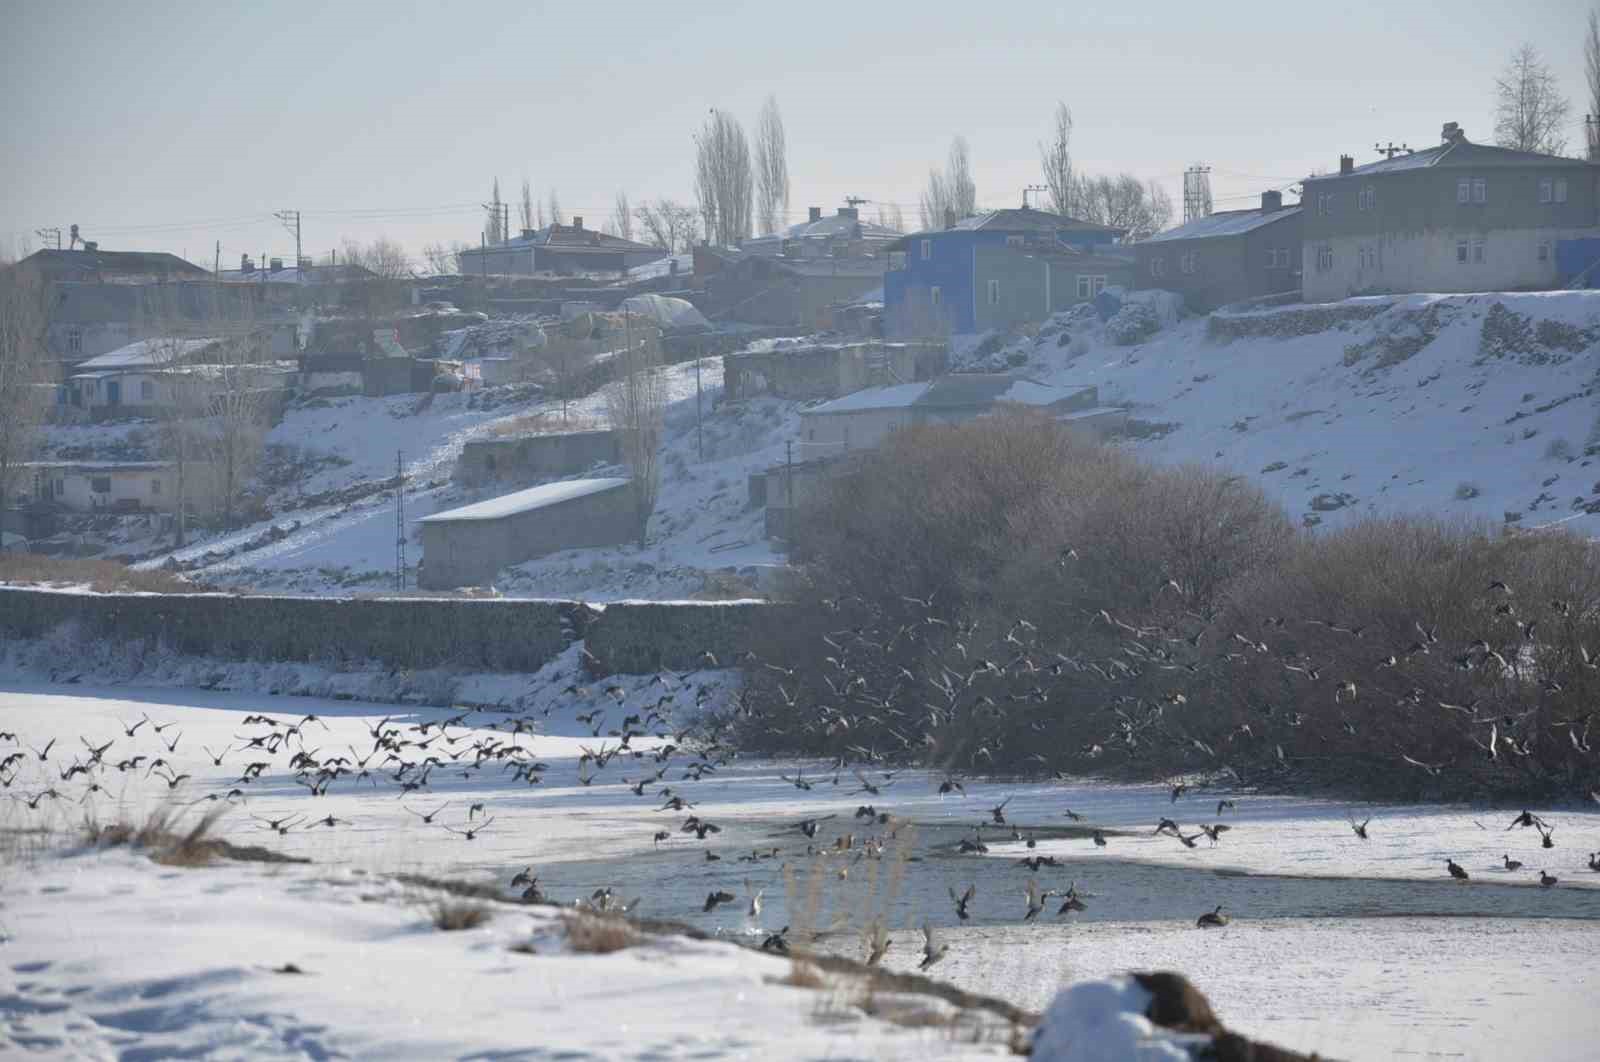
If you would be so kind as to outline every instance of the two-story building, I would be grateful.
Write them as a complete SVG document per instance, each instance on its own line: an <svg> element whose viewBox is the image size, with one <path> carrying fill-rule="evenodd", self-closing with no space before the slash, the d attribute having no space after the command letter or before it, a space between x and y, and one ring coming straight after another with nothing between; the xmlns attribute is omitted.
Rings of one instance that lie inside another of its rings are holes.
<svg viewBox="0 0 1600 1062"><path fill-rule="evenodd" d="M1006 248L1039 254L1061 251L1099 252L1110 247L1126 234L1123 230L1031 208L995 210L958 221L952 219L945 229L914 233L889 244L890 260L884 279L885 328L894 336L976 332L983 327L982 305L991 298L993 277L983 277L981 249Z"/></svg>
<svg viewBox="0 0 1600 1062"><path fill-rule="evenodd" d="M1559 285L1555 243L1597 234L1597 166L1586 161L1472 143L1455 122L1445 124L1440 145L1356 166L1351 156L1341 156L1338 173L1306 177L1302 196L1303 290L1306 301L1331 301L1358 294L1532 290L1548 289Z"/></svg>
<svg viewBox="0 0 1600 1062"><path fill-rule="evenodd" d="M1183 294L1186 307L1203 312L1248 299L1300 291L1302 206L1284 206L1280 191L1263 192L1260 209L1219 211L1152 236L1134 245L1136 263L1133 286L1137 289L1160 289Z"/></svg>

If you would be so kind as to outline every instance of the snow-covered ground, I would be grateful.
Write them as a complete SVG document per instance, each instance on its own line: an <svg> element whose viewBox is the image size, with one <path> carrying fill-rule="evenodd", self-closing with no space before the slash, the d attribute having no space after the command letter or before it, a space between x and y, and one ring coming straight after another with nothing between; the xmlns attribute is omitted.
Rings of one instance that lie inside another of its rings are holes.
<svg viewBox="0 0 1600 1062"><path fill-rule="evenodd" d="M229 1029L281 1045L300 1035L346 1053L438 1053L438 1021L402 1022L402 1015L448 1015L451 1053L552 1041L496 1019L512 991L539 1015L619 1000L613 984L642 998L660 990L673 1007L639 1003L640 1050L569 1046L602 1057L688 1054L692 1042L727 1056L897 1057L898 1031L879 1042L815 1040L815 1004L761 985L759 958L670 944L626 958L577 957L525 976L506 943L539 930L539 916L520 909L497 915L488 930L436 935L387 876L407 871L510 888L511 877L530 864L548 898L566 903L608 886L647 916L680 921L730 940L754 943L784 925L822 930L818 948L861 957L861 929L880 918L894 939L883 965L912 970L921 958L918 926L930 922L951 947L933 973L955 985L1039 1010L1057 987L1132 969L1167 968L1190 975L1231 1028L1296 1048L1361 1059L1420 1052L1486 1059L1525 1049L1541 1059L1584 1058L1600 1028L1588 955L1600 941L1600 878L1584 861L1600 844L1600 815L1590 808L1532 809L1556 830L1549 850L1532 829L1506 827L1519 809L1366 806L1230 792L1237 808L1217 811L1218 792L1190 792L1174 803L1166 787L964 779L967 794L938 795L939 775L732 759L687 751L679 728L729 680L714 673L583 682L572 653L525 683L514 712L365 704L250 693L51 685L13 662L0 671L0 758L15 752L0 827L71 833L84 818L136 820L168 801L230 804L220 836L312 860L310 866L192 870L131 866L120 853L38 853L38 865L4 883L6 1036L135 1035L156 1054ZM744 1049L728 1038L747 1023L669 1021L691 993L731 1000L742 989L756 1017ZM1061 892L1074 883L1089 909L1023 922L1026 881ZM1190 848L1152 831L1158 818L1232 825L1219 845ZM988 855L959 855L955 846L1004 801L1003 817L1037 842L1031 851L1004 826L983 830ZM318 796L289 767L299 752L342 773ZM625 716L663 712L601 769L583 753L616 751ZM336 1006L383 993L372 1017L340 1023ZM1222 903L1235 921L1220 932L1195 929L1194 917ZM444 1006L429 1006L437 978L416 975L423 968L456 972ZM184 928L140 954L140 922ZM59 774L109 740L97 771L63 780ZM964 923L945 894L977 886ZM274 749L244 747L298 722L299 729ZM680 829L691 814L717 827L702 840ZM305 980L265 972L287 961L310 971ZM374 729L409 744L374 753ZM700 901L717 889L736 898L707 912ZM424 757L438 758L424 786L405 790L419 775ZM1466 884L1445 875L1446 857L1469 870ZM1061 866L1018 867L1027 855L1054 857ZM1541 868L1561 878L1554 888L1538 887ZM1371 817L1364 843L1348 824ZM886 825L855 814L868 801ZM1107 832L1103 849L1085 835L1094 826ZM588 980L583 964L613 963ZM355 903L374 889L386 902Z"/></svg>
<svg viewBox="0 0 1600 1062"><path fill-rule="evenodd" d="M1145 427L1132 451L1165 462L1191 462L1220 467L1255 479L1297 519L1326 529L1363 516L1423 513L1504 523L1509 512L1524 527L1562 523L1590 535L1600 527L1600 368L1595 337L1600 337L1600 293L1575 291L1532 294L1426 295L1348 300L1383 307L1375 317L1302 336L1211 340L1204 317L1184 321L1133 347L1112 346L1097 319L1057 320L1041 339L1016 341L993 358L1016 354L1020 371L1049 383L1098 386L1102 404L1125 405ZM1268 317L1304 312L1306 307L1293 306L1252 315ZM1492 309L1498 304L1528 322L1523 336L1516 320Z"/></svg>

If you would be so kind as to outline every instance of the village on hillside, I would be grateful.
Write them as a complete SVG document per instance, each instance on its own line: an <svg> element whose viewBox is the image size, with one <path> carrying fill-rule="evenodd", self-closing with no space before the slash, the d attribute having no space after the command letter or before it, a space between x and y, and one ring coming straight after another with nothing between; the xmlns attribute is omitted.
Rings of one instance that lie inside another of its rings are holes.
<svg viewBox="0 0 1600 1062"><path fill-rule="evenodd" d="M476 245L431 246L420 259L383 240L309 257L196 264L169 253L105 244L73 225L16 264L37 299L45 349L35 390L44 426L7 452L3 514L6 549L158 566L224 585L316 592L466 589L521 595L736 596L768 593L789 549L795 507L900 425L956 422L1011 407L1032 407L1096 437L1143 443L1141 424L1169 418L1087 353L1097 344L1129 357L1164 333L1189 337L1204 321L1314 307L1364 317L1408 294L1583 292L1600 285L1600 182L1592 133L1588 159L1479 143L1448 121L1431 147L1381 147L1374 158L1330 152L1329 167L1242 209L1214 210L1204 168L1187 173L1181 219L1158 187L1059 172L1006 208L975 210L962 142L925 197L922 228L907 233L900 208L812 207L798 224L754 224L710 189L699 212L667 201L619 209L600 226L582 216L545 221L543 204L502 202L497 181ZM1583 295L1536 325L1539 339L1578 328L1582 350L1600 318ZM1563 516L1592 514L1597 498L1585 490ZM1574 457L1595 439L1565 436ZM285 216L300 246L300 217Z"/></svg>

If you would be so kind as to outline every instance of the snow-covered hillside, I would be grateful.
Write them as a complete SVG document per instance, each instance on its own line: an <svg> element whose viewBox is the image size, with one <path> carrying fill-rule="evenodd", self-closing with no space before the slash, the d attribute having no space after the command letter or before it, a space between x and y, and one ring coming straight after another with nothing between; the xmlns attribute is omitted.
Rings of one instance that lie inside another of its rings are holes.
<svg viewBox="0 0 1600 1062"><path fill-rule="evenodd" d="M1293 306L1216 320L1190 318L1134 346L1114 346L1093 314L1060 315L1032 337L1015 339L987 359L1052 383L1097 385L1102 403L1129 406L1133 420L1127 447L1162 462L1199 462L1251 476L1307 526L1336 527L1365 515L1424 513L1533 527L1560 523L1589 534L1600 532L1600 446L1596 341L1600 339L1600 295L1588 292L1358 298L1332 308Z"/></svg>

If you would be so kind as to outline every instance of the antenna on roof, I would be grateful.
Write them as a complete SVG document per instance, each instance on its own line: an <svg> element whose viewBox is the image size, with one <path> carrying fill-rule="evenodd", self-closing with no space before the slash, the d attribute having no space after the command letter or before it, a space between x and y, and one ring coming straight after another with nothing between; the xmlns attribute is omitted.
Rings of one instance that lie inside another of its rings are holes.
<svg viewBox="0 0 1600 1062"><path fill-rule="evenodd" d="M1397 147L1392 140L1386 145L1375 144L1374 149L1376 153L1384 155L1388 159L1392 160L1397 155L1402 153L1411 154L1413 149L1403 143Z"/></svg>
<svg viewBox="0 0 1600 1062"><path fill-rule="evenodd" d="M846 196L844 200L847 207L855 208L860 205L872 202L871 200L863 197L851 196Z"/></svg>
<svg viewBox="0 0 1600 1062"><path fill-rule="evenodd" d="M1030 208L1028 197L1030 192L1040 193L1049 191L1047 187L1042 185L1028 185L1023 188L1022 205L1022 209L1026 210Z"/></svg>

